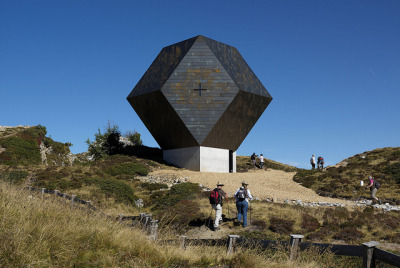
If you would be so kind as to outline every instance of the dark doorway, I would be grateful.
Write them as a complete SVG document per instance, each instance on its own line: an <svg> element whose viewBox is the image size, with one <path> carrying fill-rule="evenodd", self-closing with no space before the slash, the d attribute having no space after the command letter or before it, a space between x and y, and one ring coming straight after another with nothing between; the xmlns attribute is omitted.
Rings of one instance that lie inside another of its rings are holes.
<svg viewBox="0 0 400 268"><path fill-rule="evenodd" d="M229 150L229 173L233 173L233 151L231 150Z"/></svg>

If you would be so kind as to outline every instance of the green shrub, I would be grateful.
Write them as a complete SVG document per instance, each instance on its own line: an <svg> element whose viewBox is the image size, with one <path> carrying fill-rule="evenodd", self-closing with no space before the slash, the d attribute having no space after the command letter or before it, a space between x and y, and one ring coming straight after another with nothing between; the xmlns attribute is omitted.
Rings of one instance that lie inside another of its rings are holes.
<svg viewBox="0 0 400 268"><path fill-rule="evenodd" d="M270 221L270 225L269 229L273 232L279 233L282 234L290 234L293 230L293 228L294 220L287 220L275 217L272 217Z"/></svg>
<svg viewBox="0 0 400 268"><path fill-rule="evenodd" d="M41 163L41 157L39 148L38 144L35 140L27 139L17 136L12 136L0 140L0 146L7 149L0 154L0 163L8 165L35 165Z"/></svg>
<svg viewBox="0 0 400 268"><path fill-rule="evenodd" d="M136 197L133 190L130 186L123 182L115 179L111 179L95 177L85 179L86 184L93 184L98 186L106 195L110 197L111 196L115 198L117 202L125 203L130 205L134 203Z"/></svg>
<svg viewBox="0 0 400 268"><path fill-rule="evenodd" d="M51 190L57 190L64 191L70 189L78 189L82 187L82 180L77 177L73 177L71 173L68 169L64 168L60 170L54 167L50 167L40 172L36 176L35 181L33 185L40 188L45 188Z"/></svg>
<svg viewBox="0 0 400 268"><path fill-rule="evenodd" d="M400 184L400 163L395 163L388 166L384 169L384 173L385 173L393 177L395 181L399 184Z"/></svg>
<svg viewBox="0 0 400 268"><path fill-rule="evenodd" d="M145 166L139 163L127 162L123 163L122 163L111 166L105 169L104 171L109 174L113 176L124 175L129 175L133 176L138 175L143 176L147 176L149 172L149 169Z"/></svg>
<svg viewBox="0 0 400 268"><path fill-rule="evenodd" d="M154 203L153 211L157 210L161 210L170 208L179 202L183 200L191 200L195 198L200 196L201 190L198 184L190 183L180 183L182 184L177 184L171 187L170 191L165 194L161 194L161 196L154 196L152 195L154 199L150 200ZM157 191L157 195L159 194Z"/></svg>
<svg viewBox="0 0 400 268"><path fill-rule="evenodd" d="M145 183L141 183L140 186L141 187L147 190L152 191L163 189L169 188L168 187L168 185L160 183L151 183L143 182Z"/></svg>
<svg viewBox="0 0 400 268"><path fill-rule="evenodd" d="M14 170L16 171L5 172L1 172L0 175L0 179L6 181L16 184L21 184L27 177L29 175L28 172L20 170Z"/></svg>
<svg viewBox="0 0 400 268"><path fill-rule="evenodd" d="M166 210L158 216L161 219L160 224L163 226L168 226L168 227L176 230L183 231L188 229L190 223L205 217L200 211L200 207L198 203L190 200L183 200Z"/></svg>

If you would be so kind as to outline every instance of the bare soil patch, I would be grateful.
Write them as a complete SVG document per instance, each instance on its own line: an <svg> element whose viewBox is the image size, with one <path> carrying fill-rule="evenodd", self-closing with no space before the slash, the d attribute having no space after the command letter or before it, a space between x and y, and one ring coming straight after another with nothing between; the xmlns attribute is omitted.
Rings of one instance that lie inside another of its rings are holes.
<svg viewBox="0 0 400 268"><path fill-rule="evenodd" d="M215 188L218 181L224 183L223 189L228 193L228 196L232 197L237 189L241 186L241 182L245 181L249 184L249 188L253 196L263 200L267 198L274 198L281 202L282 202L286 199L293 200L300 200L308 202L324 202L350 204L348 201L339 199L323 197L319 196L312 190L304 187L300 184L293 181L294 172L284 172L284 171L268 169L268 171L262 170L251 171L246 173L222 173L200 172L185 170L159 170L151 172L150 175L157 176L188 177L188 182L199 183L211 189Z"/></svg>

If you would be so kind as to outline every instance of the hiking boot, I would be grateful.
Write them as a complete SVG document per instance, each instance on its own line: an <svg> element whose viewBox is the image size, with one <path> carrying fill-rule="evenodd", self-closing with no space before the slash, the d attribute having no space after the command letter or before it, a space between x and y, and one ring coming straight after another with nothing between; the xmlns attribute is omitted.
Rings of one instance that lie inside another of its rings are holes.
<svg viewBox="0 0 400 268"><path fill-rule="evenodd" d="M221 229L219 227L215 227L214 226L213 231L217 231Z"/></svg>

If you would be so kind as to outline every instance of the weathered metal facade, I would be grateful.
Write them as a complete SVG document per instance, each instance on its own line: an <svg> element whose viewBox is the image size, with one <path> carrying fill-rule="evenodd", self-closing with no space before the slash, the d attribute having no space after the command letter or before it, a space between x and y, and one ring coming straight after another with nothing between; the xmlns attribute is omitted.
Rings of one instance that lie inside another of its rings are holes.
<svg viewBox="0 0 400 268"><path fill-rule="evenodd" d="M162 50L127 98L129 102L160 146L163 150L200 146L225 149L236 151L249 132L272 100L271 96L247 64L236 48L202 36L197 36L162 49Z"/></svg>

